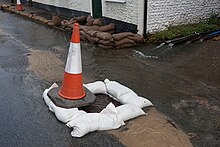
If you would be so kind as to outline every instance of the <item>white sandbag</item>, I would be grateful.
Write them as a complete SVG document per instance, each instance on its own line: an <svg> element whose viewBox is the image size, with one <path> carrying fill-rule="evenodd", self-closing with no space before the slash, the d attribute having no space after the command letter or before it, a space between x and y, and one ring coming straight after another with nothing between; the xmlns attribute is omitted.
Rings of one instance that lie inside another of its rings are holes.
<svg viewBox="0 0 220 147"><path fill-rule="evenodd" d="M67 109L59 107L56 106L50 99L47 94L48 94L49 91L54 88L58 87L58 86L55 82L50 88L45 90L43 94L43 97L45 102L49 108L50 111L54 112L57 119L62 122L65 123L69 122L70 120L73 116L78 110L78 108L73 108Z"/></svg>
<svg viewBox="0 0 220 147"><path fill-rule="evenodd" d="M131 104L126 104L116 107L117 115L122 118L123 121L125 121L135 118L139 116L146 115L146 113L139 107L135 105Z"/></svg>
<svg viewBox="0 0 220 147"><path fill-rule="evenodd" d="M133 104L141 108L143 108L149 106L153 106L153 104L148 100L146 98L140 97L133 91L127 87L126 87L115 81L111 81L108 79L107 78L104 82L106 83L106 86L107 92L109 96L123 104Z"/></svg>
<svg viewBox="0 0 220 147"><path fill-rule="evenodd" d="M125 125L124 121L122 119L117 113L117 111L113 103L109 103L106 108L101 111L100 114L104 114L103 116L102 123L100 123L99 130L107 130L116 129L123 125Z"/></svg>
<svg viewBox="0 0 220 147"><path fill-rule="evenodd" d="M135 94L132 90L127 87L126 87L119 83L115 81L110 81L107 79L106 78L104 82L106 83L106 85L107 93L116 98L118 98L123 95L127 93L132 92Z"/></svg>
<svg viewBox="0 0 220 147"><path fill-rule="evenodd" d="M133 104L141 108L147 107L149 106L153 106L153 104L147 99L139 96L138 97L136 93L130 92L128 93L127 93L123 95L118 98L121 103L124 104Z"/></svg>
<svg viewBox="0 0 220 147"><path fill-rule="evenodd" d="M98 130L105 130L116 129L123 125L124 125L124 123L122 119L117 115L117 112L115 107L111 102L102 112L98 113L89 113L83 114L75 118L71 119L71 121L66 124L69 127L73 127L73 131L71 133L72 136L75 137L81 137L90 132L92 132Z"/></svg>
<svg viewBox="0 0 220 147"><path fill-rule="evenodd" d="M101 81L97 81L97 82L85 84L84 86L88 89L94 94L107 94L106 86L104 82Z"/></svg>
<svg viewBox="0 0 220 147"><path fill-rule="evenodd" d="M99 113L85 113L87 114L83 114L76 118L71 120L71 121L66 124L68 127L72 127L73 128L73 132L72 130L71 134L74 138L75 137L81 137L85 135L90 132L92 132L98 130L99 126L98 120L99 116Z"/></svg>

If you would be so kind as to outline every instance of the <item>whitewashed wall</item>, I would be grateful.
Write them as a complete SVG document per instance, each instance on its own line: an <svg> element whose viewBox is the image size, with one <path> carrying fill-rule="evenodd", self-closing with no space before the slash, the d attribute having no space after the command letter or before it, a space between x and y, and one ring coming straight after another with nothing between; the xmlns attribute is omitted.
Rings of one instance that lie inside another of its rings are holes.
<svg viewBox="0 0 220 147"><path fill-rule="evenodd" d="M166 29L170 26L173 26L182 24L195 23L201 20L201 19L205 19L209 18L212 13L216 13L220 14L220 0L148 0L148 23L147 30L150 32L158 31Z"/></svg>
<svg viewBox="0 0 220 147"><path fill-rule="evenodd" d="M147 32L153 32L160 31L166 29L170 26L173 26L182 24L193 23L200 21L202 19L207 19L213 13L218 13L220 16L220 0L148 0ZM119 3L109 2L102 0L102 10L103 16L114 19L137 25L138 27L138 33L143 34L144 7L144 0L126 0L126 3ZM92 9L91 2L93 0L33 0L36 2L55 6L62 7L85 12L92 13Z"/></svg>
<svg viewBox="0 0 220 147"><path fill-rule="evenodd" d="M104 0L102 0L103 14L103 16L114 19L119 20L137 25L138 25L138 30L140 34L143 32L143 28L144 10L144 0L126 0L126 3L109 2Z"/></svg>
<svg viewBox="0 0 220 147"><path fill-rule="evenodd" d="M90 1L92 0L34 0L32 1L36 2L49 5L60 7L62 7L75 10L86 12L89 12L90 14L91 10L90 12L91 8L91 3Z"/></svg>

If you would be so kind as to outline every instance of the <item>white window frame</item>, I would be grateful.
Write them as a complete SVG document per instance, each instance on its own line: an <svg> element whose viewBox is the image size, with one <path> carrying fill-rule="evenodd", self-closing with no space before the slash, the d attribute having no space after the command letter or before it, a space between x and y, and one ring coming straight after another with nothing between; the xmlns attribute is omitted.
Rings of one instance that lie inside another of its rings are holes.
<svg viewBox="0 0 220 147"><path fill-rule="evenodd" d="M126 3L126 0L105 0L106 2L110 2L121 3Z"/></svg>

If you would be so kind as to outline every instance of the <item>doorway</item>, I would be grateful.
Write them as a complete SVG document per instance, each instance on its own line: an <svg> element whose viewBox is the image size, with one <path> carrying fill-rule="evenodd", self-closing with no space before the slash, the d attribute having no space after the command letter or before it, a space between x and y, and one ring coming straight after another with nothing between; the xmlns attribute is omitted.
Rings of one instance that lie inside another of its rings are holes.
<svg viewBox="0 0 220 147"><path fill-rule="evenodd" d="M102 18L102 0L92 0L92 10L93 18Z"/></svg>

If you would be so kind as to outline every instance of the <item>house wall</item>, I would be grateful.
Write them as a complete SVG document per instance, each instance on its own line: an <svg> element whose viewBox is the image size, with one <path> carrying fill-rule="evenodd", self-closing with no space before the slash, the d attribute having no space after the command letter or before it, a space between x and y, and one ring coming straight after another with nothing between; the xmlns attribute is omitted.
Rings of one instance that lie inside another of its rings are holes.
<svg viewBox="0 0 220 147"><path fill-rule="evenodd" d="M141 27L143 24L143 8L142 2L145 0L126 0L126 3L108 2L104 0L102 0L102 13L104 18L104 22L107 24L111 22L116 23L117 25L116 31L118 32L123 31L128 31L135 32L140 29L139 33L143 33L143 27ZM78 12L72 12L65 10L65 12L70 17L71 16L80 15L79 11L86 12L92 15L92 0L34 0L33 1L38 3L34 5L38 7L39 8L43 6L45 10L50 11L63 15L64 10L60 11L53 7L60 7L70 9ZM52 9L47 6L40 5L38 4L51 5Z"/></svg>
<svg viewBox="0 0 220 147"><path fill-rule="evenodd" d="M206 19L210 17L212 13L218 13L220 17L220 0L148 0L148 22L147 31L152 32L163 30L170 26L180 25L183 24L194 23L198 22L203 19Z"/></svg>
<svg viewBox="0 0 220 147"><path fill-rule="evenodd" d="M126 3L109 2L104 0L102 0L102 4L103 10L102 12L104 17L106 17L118 20L122 20L122 21L136 25L137 25L137 27L138 33L142 34L143 30L144 9L144 0L126 0Z"/></svg>
<svg viewBox="0 0 220 147"><path fill-rule="evenodd" d="M92 0L34 0L32 1L37 2L43 4L50 5L54 6L61 7L69 9L73 9L74 10L86 12L90 13L91 11L90 12L91 8L91 3L90 1Z"/></svg>
<svg viewBox="0 0 220 147"><path fill-rule="evenodd" d="M148 0L147 17L147 28L146 32L154 32L164 30L171 26L191 23L195 23L203 19L207 19L213 13L218 13L220 16L220 0ZM105 0L102 0L102 13L107 23L112 22L116 23L119 21L117 30L136 32L134 31L138 29L138 33L143 34L144 6L144 0L126 0L126 3L109 2ZM52 6L66 8L75 12L70 14L70 16L74 16L83 14L79 12L85 12L84 15L92 14L92 6L91 4L92 0L32 0L35 2ZM53 12L58 13L61 11L55 9ZM70 13L70 11L65 10L65 14ZM124 22L129 23L126 26Z"/></svg>

